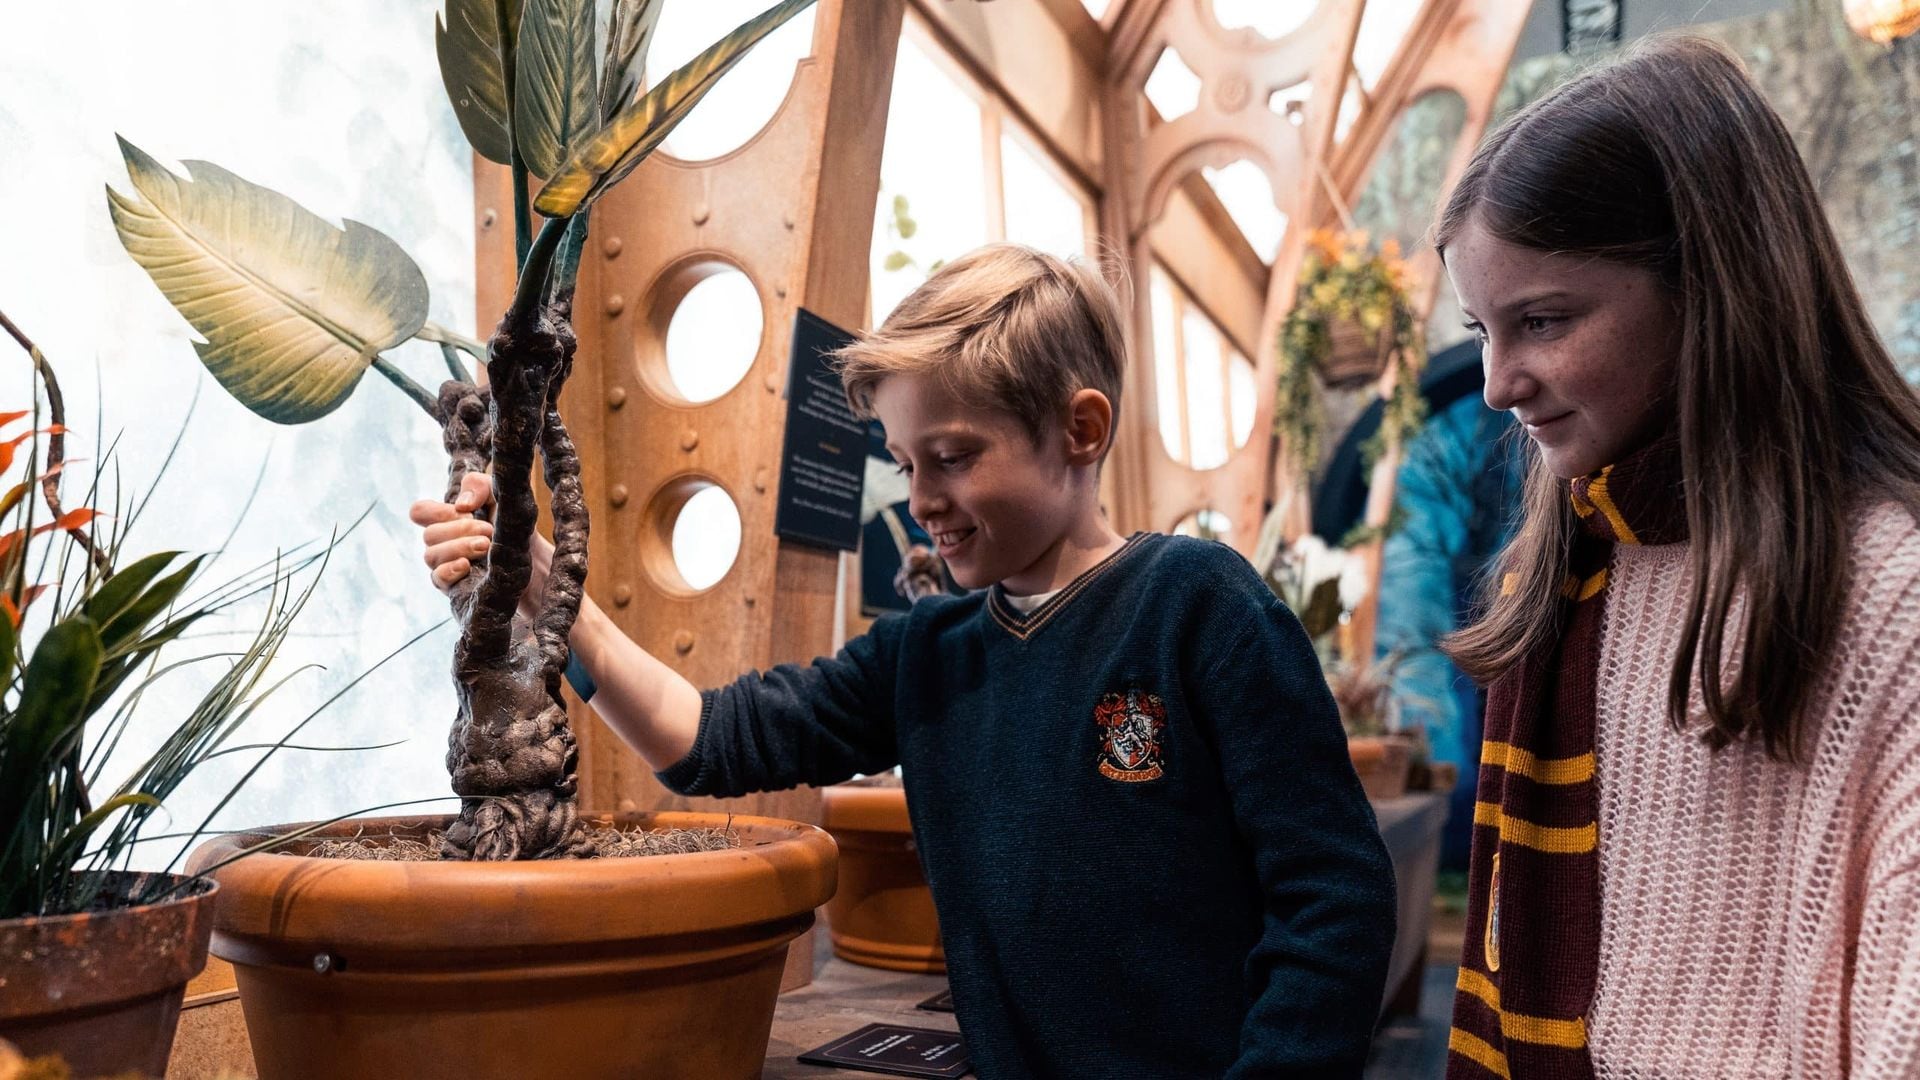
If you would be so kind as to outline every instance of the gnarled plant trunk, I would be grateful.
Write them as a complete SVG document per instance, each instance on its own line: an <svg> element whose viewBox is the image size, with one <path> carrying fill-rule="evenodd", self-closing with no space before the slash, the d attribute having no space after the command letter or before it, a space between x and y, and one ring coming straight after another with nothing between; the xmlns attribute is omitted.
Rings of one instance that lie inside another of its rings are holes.
<svg viewBox="0 0 1920 1080"><path fill-rule="evenodd" d="M446 858L488 860L582 857L591 852L576 811L578 755L559 688L568 659L568 636L579 610L586 576L588 522L579 476L579 459L558 411L558 398L571 367L576 342L568 320L570 304L567 300L545 305L515 305L488 343L488 388L448 381L439 391L444 444L450 456L448 500L454 499L467 472L492 470L495 532L485 568L477 567L452 590L451 601L462 630L453 665L460 709L450 734L447 762L454 791L463 798L460 816L444 835L443 854ZM530 549L538 513L530 478L536 446L544 462L555 526L553 566L531 621L517 609L531 577Z"/></svg>

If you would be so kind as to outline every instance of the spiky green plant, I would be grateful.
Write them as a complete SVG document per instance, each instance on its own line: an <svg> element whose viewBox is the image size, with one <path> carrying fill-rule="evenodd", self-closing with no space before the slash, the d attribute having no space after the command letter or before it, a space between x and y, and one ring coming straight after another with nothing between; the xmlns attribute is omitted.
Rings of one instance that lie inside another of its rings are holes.
<svg viewBox="0 0 1920 1080"><path fill-rule="evenodd" d="M0 431L31 418L28 431L0 440L0 476L21 460L24 475L0 497L0 830L0 918L63 914L153 901L184 883L161 875L122 875L139 843L166 838L143 834L185 780L208 760L249 750L263 753L195 831L170 837L189 841L202 833L272 752L285 747L304 721L275 743L234 746L231 738L292 675L268 682L270 669L294 621L311 596L333 544L309 545L216 584L203 579L211 561L172 550L131 557L123 543L153 493L104 515L89 507L63 511L59 491L64 471L64 404L50 364L2 313L0 325L26 348L47 391L51 423L42 428L40 408L0 414ZM169 732L159 746L112 790L103 790L105 768L136 716L153 723L146 695L159 685L210 669L212 682L183 716L168 718ZM240 649L181 656L185 631L215 614L236 615L257 607L258 628ZM87 502L101 496L102 466L96 463Z"/></svg>

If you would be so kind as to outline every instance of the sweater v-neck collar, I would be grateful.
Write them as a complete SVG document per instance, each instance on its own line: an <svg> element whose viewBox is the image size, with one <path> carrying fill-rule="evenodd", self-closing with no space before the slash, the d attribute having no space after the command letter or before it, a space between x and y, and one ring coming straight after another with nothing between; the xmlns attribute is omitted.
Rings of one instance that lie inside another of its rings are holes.
<svg viewBox="0 0 1920 1080"><path fill-rule="evenodd" d="M1148 533L1136 532L1117 550L1081 574L1046 601L1030 612L1022 613L1009 600L1003 586L997 583L990 587L987 607L995 622L1016 638L1024 642L1038 632L1097 580L1139 546Z"/></svg>

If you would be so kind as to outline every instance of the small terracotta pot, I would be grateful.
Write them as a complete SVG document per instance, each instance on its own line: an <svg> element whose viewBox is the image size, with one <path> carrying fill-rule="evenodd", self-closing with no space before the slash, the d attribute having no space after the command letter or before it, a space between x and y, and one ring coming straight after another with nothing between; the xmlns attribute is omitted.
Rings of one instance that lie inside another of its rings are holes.
<svg viewBox="0 0 1920 1080"><path fill-rule="evenodd" d="M839 889L827 906L830 937L835 954L851 963L890 970L944 975L946 966L934 904L920 864L909 821L904 789L898 785L857 781L823 788L823 822L840 848Z"/></svg>
<svg viewBox="0 0 1920 1080"><path fill-rule="evenodd" d="M1397 798L1406 794L1411 760L1411 748L1405 740L1388 736L1361 736L1348 739L1350 758L1369 798L1379 800Z"/></svg>
<svg viewBox="0 0 1920 1080"><path fill-rule="evenodd" d="M79 1077L133 1072L155 1078L165 1073L187 981L204 968L214 921L214 884L205 881L185 886L174 898L153 904L70 915L0 920L0 1037L14 1043L27 1058L57 1053ZM178 883L180 875L115 874L114 890L128 895L156 875Z"/></svg>
<svg viewBox="0 0 1920 1080"><path fill-rule="evenodd" d="M232 964L261 1079L510 1076L518 1079L631 1076L712 1080L758 1076L762 1069L788 944L807 929L835 886L835 853L832 838L814 826L762 818L705 813L628 813L594 820L648 828L733 828L743 842L739 849L646 857L499 863L336 860L284 854L251 855L215 872L223 888L211 950ZM438 816L354 820L321 829L318 838L360 835L423 837L453 819ZM289 826L213 840L195 853L195 865L204 865Z"/></svg>

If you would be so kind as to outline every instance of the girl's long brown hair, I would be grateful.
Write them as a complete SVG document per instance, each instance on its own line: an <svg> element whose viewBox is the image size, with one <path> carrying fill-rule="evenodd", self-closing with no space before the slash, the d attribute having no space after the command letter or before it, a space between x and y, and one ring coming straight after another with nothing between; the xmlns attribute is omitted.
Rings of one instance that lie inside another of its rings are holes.
<svg viewBox="0 0 1920 1080"><path fill-rule="evenodd" d="M1851 519L1867 500L1896 499L1920 517L1920 405L1871 326L1806 170L1786 128L1732 53L1705 39L1671 36L1649 40L1617 63L1579 77L1519 113L1487 138L1452 193L1434 231L1441 252L1473 218L1505 242L1539 250L1590 255L1654 270L1668 286L1683 329L1673 399L1682 458L1693 579L1681 644L1669 677L1669 720L1683 729L1696 676L1711 747L1758 736L1770 757L1791 760L1799 754L1808 694L1836 637L1849 585ZM1442 646L1462 669L1484 685L1560 634L1561 594L1575 528L1566 482L1550 475L1531 446L1521 525L1486 585L1481 618ZM1721 661L1731 633L1739 651L1731 672ZM1728 626L1739 593L1746 604L1740 626Z"/></svg>

